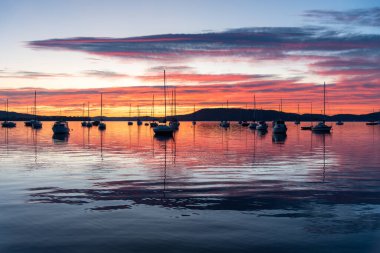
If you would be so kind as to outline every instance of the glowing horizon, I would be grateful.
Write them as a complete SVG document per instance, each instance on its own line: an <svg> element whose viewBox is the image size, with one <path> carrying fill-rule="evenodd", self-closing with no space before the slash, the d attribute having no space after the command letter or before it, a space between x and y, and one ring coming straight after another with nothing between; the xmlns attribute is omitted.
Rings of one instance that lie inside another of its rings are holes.
<svg viewBox="0 0 380 253"><path fill-rule="evenodd" d="M155 116L163 116L163 70L167 69L168 89L177 88L177 114L191 113L195 104L197 109L222 107L228 99L230 107L253 108L253 94L256 93L257 109L278 110L278 105L283 99L283 111L297 113L299 104L301 113L310 113L310 104L313 103L313 113L319 113L322 108L322 83L327 82L327 114L331 115L343 113L364 114L379 110L380 98L380 30L380 7L365 1L360 4L346 0L343 5L326 1L305 5L300 2L287 3L291 11L267 21L265 14L274 15L269 3L243 3L234 7L222 0L219 7L207 1L193 12L201 14L212 7L214 12L201 18L203 25L195 24L191 16L186 22L176 16L164 21L147 11L144 5L114 1L111 10L125 8L140 10L141 18L131 30L124 33L120 23L132 22L133 18L116 10L101 17L109 20L109 30L102 26L102 21L94 19L103 13L104 3L94 2L93 10L79 19L77 26L73 25L72 15L80 15L76 3L69 1L65 7L56 2L32 5L26 1L15 3L4 1L0 6L4 13L3 19L10 20L0 26L8 36L2 49L4 56L0 61L0 100L9 99L11 111L26 113L28 107L32 107L34 89L38 94L38 115L53 115L82 116L82 103L90 103L92 117L100 114L100 93L104 93L104 116L129 116L130 104L132 104L132 116L137 116L137 105L141 116L150 115L153 93L156 99ZM36 18L46 7L53 12L62 11L63 24L55 24L53 14ZM187 16L183 6L169 1L160 8L167 8ZM50 29L27 31L22 36L11 31L23 31L34 24L38 27L45 26ZM229 15L223 23L220 13L229 13L233 8L235 15ZM154 25L146 25L143 18L159 22ZM17 6L32 10L29 15ZM78 2L79 7L85 7L85 2ZM214 23L214 19L220 20L220 24ZM84 18L93 20L89 24ZM253 7L253 13L246 12Z"/></svg>

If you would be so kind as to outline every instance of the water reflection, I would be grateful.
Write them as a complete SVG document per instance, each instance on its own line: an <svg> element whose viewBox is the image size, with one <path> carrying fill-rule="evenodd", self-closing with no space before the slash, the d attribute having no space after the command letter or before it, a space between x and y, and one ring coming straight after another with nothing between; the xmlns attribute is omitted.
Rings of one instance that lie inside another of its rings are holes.
<svg viewBox="0 0 380 253"><path fill-rule="evenodd" d="M286 140L287 136L286 134L272 134L272 139L273 143L280 144L284 144Z"/></svg>
<svg viewBox="0 0 380 253"><path fill-rule="evenodd" d="M69 138L69 134L53 134L52 138L54 143L57 144L63 143L67 143Z"/></svg>
<svg viewBox="0 0 380 253"><path fill-rule="evenodd" d="M21 181L15 189L10 186L0 186L4 192L24 192L27 203L21 201L26 209L33 203L33 208L53 209L58 207L73 212L89 211L106 213L104 224L111 220L113 213L130 211L136 209L155 213L159 209L181 211L185 210L211 216L217 221L223 223L239 214L250 214L243 219L247 224L256 218L291 219L294 228L298 226L308 233L327 234L377 230L380 218L377 212L380 202L379 168L380 164L377 145L380 139L380 130L372 128L363 130L361 124L347 123L338 132L327 135L315 134L309 131L299 131L299 126L289 126L287 136L267 134L233 125L227 130L219 128L216 123L198 122L196 126L183 122L173 137L154 136L148 127L129 126L124 122L110 122L107 126L107 131L94 131L88 128L81 128L80 123L73 122L70 137L51 137L51 132L48 128L33 132L28 128L2 129L1 148L0 156L2 164L1 173L6 176L10 170L13 182ZM262 225L265 232L284 228L276 226L276 221L272 219L269 225ZM24 172L32 164L34 173ZM223 220L217 220L220 214L225 215ZM208 220L202 220L207 225Z"/></svg>

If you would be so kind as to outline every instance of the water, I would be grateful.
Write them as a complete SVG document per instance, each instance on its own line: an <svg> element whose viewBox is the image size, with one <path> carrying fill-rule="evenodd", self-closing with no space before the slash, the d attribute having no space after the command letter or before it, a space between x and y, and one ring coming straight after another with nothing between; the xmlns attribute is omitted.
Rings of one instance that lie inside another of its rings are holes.
<svg viewBox="0 0 380 253"><path fill-rule="evenodd" d="M127 126L127 122L108 122L106 132L81 127L79 122L70 122L72 131L68 139L52 139L51 122L45 122L43 128L37 131L24 127L20 121L15 129L0 129L0 252L248 252L380 252L380 126L366 126L362 123L346 123L342 126L335 126L331 135L313 134L309 131L301 131L294 123L288 122L288 134L285 139L273 138L271 132L263 136L234 122L229 130L221 129L217 123L198 123L195 127L184 121L173 139L156 139L148 126Z"/></svg>

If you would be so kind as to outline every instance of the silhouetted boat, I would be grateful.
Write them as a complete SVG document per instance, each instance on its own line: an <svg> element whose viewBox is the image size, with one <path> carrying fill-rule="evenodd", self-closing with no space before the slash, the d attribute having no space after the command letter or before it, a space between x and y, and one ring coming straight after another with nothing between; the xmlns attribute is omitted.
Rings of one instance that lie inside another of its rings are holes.
<svg viewBox="0 0 380 253"><path fill-rule="evenodd" d="M92 125L95 126L99 126L100 122L99 120L94 120L93 122L92 120Z"/></svg>
<svg viewBox="0 0 380 253"><path fill-rule="evenodd" d="M69 134L70 130L70 129L67 122L65 121L56 121L53 126L52 129L55 135L56 134Z"/></svg>
<svg viewBox="0 0 380 253"><path fill-rule="evenodd" d="M152 122L149 123L150 127L157 127L158 125L158 124L155 120L154 116L155 110L155 97L153 93L152 102L152 110L151 114L152 118Z"/></svg>
<svg viewBox="0 0 380 253"><path fill-rule="evenodd" d="M228 128L230 127L230 122L226 120L222 120L219 125L221 126L219 127ZM227 113L228 111L228 99L227 101Z"/></svg>
<svg viewBox="0 0 380 253"><path fill-rule="evenodd" d="M6 119L3 123L2 121L2 127L7 128L12 128L16 127L16 123L11 121L8 121L9 117L8 104L8 99L6 99L5 107L6 115Z"/></svg>
<svg viewBox="0 0 380 253"><path fill-rule="evenodd" d="M325 124L325 120L323 118L323 121L319 122L316 126L312 127L312 131L314 132L323 133L330 133L332 127ZM323 117L325 118L326 115L325 110L325 104L326 90L326 86L324 81L324 89L323 96L324 106Z"/></svg>
<svg viewBox="0 0 380 253"><path fill-rule="evenodd" d="M101 112L100 121L98 125L98 129L100 130L104 130L106 129L106 125L103 121L103 101L102 92L101 94Z"/></svg>
<svg viewBox="0 0 380 253"><path fill-rule="evenodd" d="M88 104L88 121L86 123L86 127L90 127L89 128L93 126L93 125L90 119L89 105L89 101Z"/></svg>
<svg viewBox="0 0 380 253"><path fill-rule="evenodd" d="M373 125L378 125L378 122L374 121L376 120L372 120L368 122L366 122L366 125L375 126ZM373 112L374 114L374 109Z"/></svg>
<svg viewBox="0 0 380 253"><path fill-rule="evenodd" d="M273 122L273 130L272 128L273 134L286 134L287 130L287 127L284 120L283 120L280 119ZM282 112L282 100L281 98L280 107L280 112Z"/></svg>
<svg viewBox="0 0 380 253"><path fill-rule="evenodd" d="M83 102L82 116L84 120L85 117L85 104ZM82 121L81 124L84 128L87 124L87 122L86 121Z"/></svg>
<svg viewBox="0 0 380 253"><path fill-rule="evenodd" d="M142 125L142 121L140 119L140 112L139 105L137 106L138 116L137 121L137 125L140 126Z"/></svg>
<svg viewBox="0 0 380 253"><path fill-rule="evenodd" d="M37 118L36 100L36 92L35 90L34 103L34 115L35 113L34 117L35 117L33 121L31 123L31 127L34 129L41 129L42 127L42 122L40 122Z"/></svg>
<svg viewBox="0 0 380 253"><path fill-rule="evenodd" d="M301 124L300 123L300 121L299 116L300 118L299 109L299 103L297 107L298 118L297 121L296 119L294 123L297 125Z"/></svg>
<svg viewBox="0 0 380 253"><path fill-rule="evenodd" d="M192 125L196 125L197 121L196 123L195 114L195 105L194 103L193 110L193 118Z"/></svg>
<svg viewBox="0 0 380 253"><path fill-rule="evenodd" d="M287 128L285 122L286 121L280 120L276 120L274 123L273 129L273 133L276 134L286 134L287 130Z"/></svg>
<svg viewBox="0 0 380 253"><path fill-rule="evenodd" d="M130 120L131 118L131 113L132 107L131 109L131 105L130 103L129 116ZM128 121L128 125L133 125L133 121Z"/></svg>
<svg viewBox="0 0 380 253"><path fill-rule="evenodd" d="M164 116L163 123L153 128L155 135L160 136L172 136L173 134L173 129L170 127L166 125L166 73L164 69Z"/></svg>
<svg viewBox="0 0 380 253"><path fill-rule="evenodd" d="M268 127L267 123L264 121L259 121L258 126L257 124L256 130L261 131L267 131Z"/></svg>
<svg viewBox="0 0 380 253"><path fill-rule="evenodd" d="M310 123L310 126L301 126L301 130L312 130L313 126L312 120ZM311 111L310 116L313 117L312 110L313 112L312 107L312 103L311 101L310 106Z"/></svg>
<svg viewBox="0 0 380 253"><path fill-rule="evenodd" d="M340 120L336 122L336 125L343 125L344 124L343 121Z"/></svg>
<svg viewBox="0 0 380 253"><path fill-rule="evenodd" d="M254 102L253 117L253 121L249 124L249 128L254 130L256 129L258 125L256 121L256 102L255 95L254 93L254 97L253 104Z"/></svg>
<svg viewBox="0 0 380 253"><path fill-rule="evenodd" d="M178 130L180 125L180 123L176 115L176 90L174 87L174 90L172 92L172 105L173 111L172 115L173 115L169 123L169 126L174 130Z"/></svg>

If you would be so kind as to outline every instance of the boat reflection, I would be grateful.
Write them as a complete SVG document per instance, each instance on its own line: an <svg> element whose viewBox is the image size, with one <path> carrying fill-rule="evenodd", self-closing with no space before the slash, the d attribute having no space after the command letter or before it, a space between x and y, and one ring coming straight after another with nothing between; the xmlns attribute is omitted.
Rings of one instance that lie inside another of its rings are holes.
<svg viewBox="0 0 380 253"><path fill-rule="evenodd" d="M287 138L287 135L285 134L272 134L272 142L276 144L284 144Z"/></svg>
<svg viewBox="0 0 380 253"><path fill-rule="evenodd" d="M61 143L67 143L69 139L69 134L53 134L52 138L54 143L58 144Z"/></svg>

